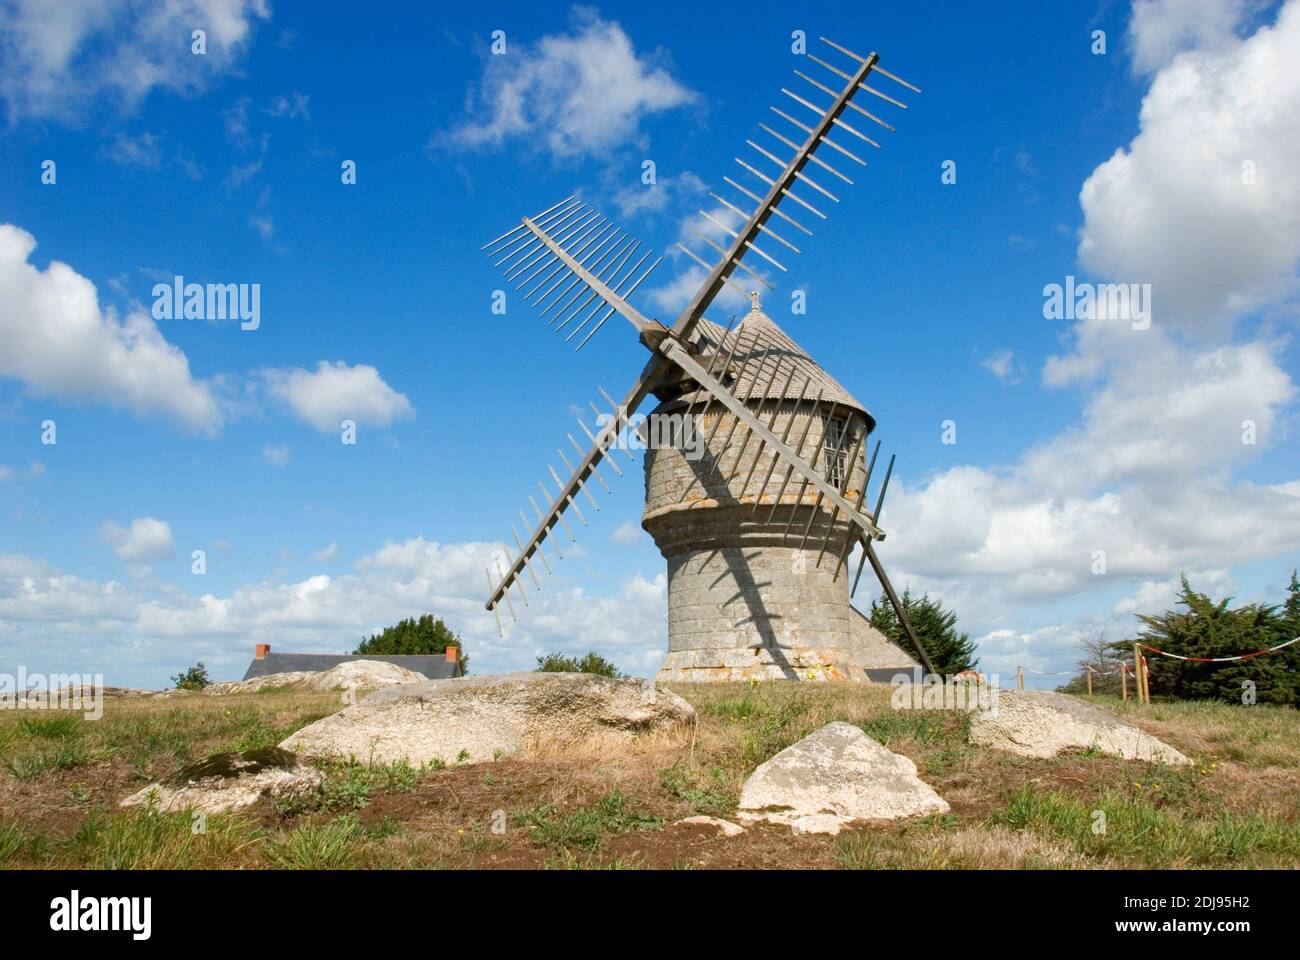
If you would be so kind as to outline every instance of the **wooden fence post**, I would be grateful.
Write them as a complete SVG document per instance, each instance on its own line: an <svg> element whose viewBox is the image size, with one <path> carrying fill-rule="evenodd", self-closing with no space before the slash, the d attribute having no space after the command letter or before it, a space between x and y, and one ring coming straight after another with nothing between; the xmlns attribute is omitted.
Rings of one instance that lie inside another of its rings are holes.
<svg viewBox="0 0 1300 960"><path fill-rule="evenodd" d="M1125 703L1129 699L1128 694L1128 666L1126 662L1121 661L1122 687L1122 696Z"/></svg>
<svg viewBox="0 0 1300 960"><path fill-rule="evenodd" d="M1087 692L1089 697L1092 697L1093 693L1093 684L1092 671L1086 668Z"/></svg>
<svg viewBox="0 0 1300 960"><path fill-rule="evenodd" d="M1135 641L1133 646L1135 662L1135 690L1138 702L1143 703L1148 702L1146 698L1146 691L1145 668L1144 659L1137 641Z"/></svg>
<svg viewBox="0 0 1300 960"><path fill-rule="evenodd" d="M1024 678L1023 667L1018 667L1017 679L1018 685L1018 690L1024 692Z"/></svg>

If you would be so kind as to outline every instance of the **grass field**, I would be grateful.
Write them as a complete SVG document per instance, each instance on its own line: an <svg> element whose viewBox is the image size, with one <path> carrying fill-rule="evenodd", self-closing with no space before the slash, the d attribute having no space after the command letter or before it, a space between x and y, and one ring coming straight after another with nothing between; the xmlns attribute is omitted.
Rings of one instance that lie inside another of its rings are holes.
<svg viewBox="0 0 1300 960"><path fill-rule="evenodd" d="M949 712L896 712L889 707L889 687L770 684L675 686L700 712L696 728L645 739L632 749L558 748L484 764L421 770L339 763L327 767L323 789L306 800L278 806L268 799L241 815L209 817L204 833L193 832L190 815L121 811L119 799L215 751L271 746L298 728L340 708L338 694L270 690L255 694L158 700L108 699L101 721L50 712L0 712L0 864L11 867L164 868L705 868L709 867L930 868L1294 867L1300 864L1300 714L1293 710L1210 703L1134 705L1105 701L1112 708L1197 761L1186 769L1157 767L1080 752L1043 761L1019 758L966 744L967 717ZM795 836L786 828L760 825L733 839L675 821L697 813L730 817L743 782L757 764L831 720L846 720L916 762L920 773L953 807L948 815L849 830L837 837ZM1096 811L1104 811L1106 831L1095 833Z"/></svg>

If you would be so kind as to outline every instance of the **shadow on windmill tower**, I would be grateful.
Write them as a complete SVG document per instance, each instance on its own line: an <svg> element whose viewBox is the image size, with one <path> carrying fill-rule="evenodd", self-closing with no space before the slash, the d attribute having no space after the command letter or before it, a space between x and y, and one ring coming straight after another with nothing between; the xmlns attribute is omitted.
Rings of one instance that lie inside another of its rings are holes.
<svg viewBox="0 0 1300 960"><path fill-rule="evenodd" d="M556 450L570 478L548 468L553 487L539 483L546 509L529 497L536 523L520 512L528 540L513 532L517 555L486 571L489 609L501 627L500 606L516 617L512 595L527 603L523 574L540 590L534 559L550 574L546 545L562 560L556 529L575 539L566 512L585 524L579 497L597 505L588 485L593 478L608 492L602 464L623 476L610 451L625 451L634 413L652 395L660 402L648 419L650 436L669 434L669 443L646 443L644 526L668 564L668 651L659 680L722 681L758 678L883 680L918 662L887 640L849 602L866 563L873 569L922 666L934 672L873 547L885 535L878 522L894 459L885 472L874 509L867 509L866 493L880 444L865 465L865 440L876 424L867 410L762 312L757 293L750 293L752 308L739 324L725 330L703 316L725 285L744 290L733 275L738 268L769 289L774 285L744 261L751 252L785 273L785 267L758 246L758 240L801 252L787 237L813 232L780 205L788 198L801 218L826 216L794 189L812 189L818 204L840 200L817 180L854 182L816 152L825 145L839 158L866 166L841 140L846 135L876 149L881 145L843 118L848 109L889 132L895 128L853 100L862 91L903 110L906 105L864 82L873 74L918 94L920 90L879 66L877 53L862 57L822 37L846 61L843 70L809 53L806 60L827 71L826 83L845 81L838 91L798 70L794 72L817 92L780 92L818 118L810 125L773 106L789 135L758 124L777 144L749 141L758 162L782 168L772 177L737 157L754 190L724 176L733 199L709 193L722 207L702 216L715 236L730 236L727 248L699 231L691 230L719 259L713 263L680 243L676 246L707 272L703 282L671 327L644 315L628 300L660 263L634 238L571 195L483 246L550 326L580 350L616 313L630 324L652 357L620 401L603 393L608 409L596 408L597 432L578 421L591 447L568 435L579 462ZM856 575L848 576L855 546L860 557ZM827 107L806 99L830 95ZM784 160L771 151L794 151Z"/></svg>

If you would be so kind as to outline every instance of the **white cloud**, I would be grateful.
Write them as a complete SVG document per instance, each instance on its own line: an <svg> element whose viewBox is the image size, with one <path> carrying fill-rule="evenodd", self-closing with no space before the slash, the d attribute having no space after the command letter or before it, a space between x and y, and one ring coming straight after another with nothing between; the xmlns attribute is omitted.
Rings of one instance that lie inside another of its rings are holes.
<svg viewBox="0 0 1300 960"><path fill-rule="evenodd" d="M1112 612L1122 615L1146 614L1151 615L1162 613L1174 607L1181 588L1181 577L1173 577L1159 581L1149 580L1142 582L1131 596L1126 597L1115 604ZM1214 599L1222 599L1230 579L1229 571L1225 569L1214 569L1205 571L1188 571L1188 579L1196 590L1206 593Z"/></svg>
<svg viewBox="0 0 1300 960"><path fill-rule="evenodd" d="M104 97L130 110L155 87L188 95L202 91L237 62L247 46L256 21L270 18L266 0L155 0L137 3L126 0L11 0L0 8L0 96L6 100L10 120L32 117L80 118L94 102ZM206 30L206 56L191 53L191 31L198 27Z"/></svg>
<svg viewBox="0 0 1300 960"><path fill-rule="evenodd" d="M284 117L310 120L309 105L309 95L294 91L289 96L279 95L273 98L270 104L266 109L267 114L274 117Z"/></svg>
<svg viewBox="0 0 1300 960"><path fill-rule="evenodd" d="M9 479L14 475L12 468L0 464L0 483Z"/></svg>
<svg viewBox="0 0 1300 960"><path fill-rule="evenodd" d="M148 575L150 562L174 557L174 540L169 524L151 517L134 518L128 528L108 520L101 526L101 538L114 549L116 556L126 564L130 572L136 576Z"/></svg>
<svg viewBox="0 0 1300 960"><path fill-rule="evenodd" d="M676 241L707 262L712 263L720 259L716 251L699 237L705 237L724 249L735 239L723 228L738 230L743 221L736 213L716 203L705 211L712 220L702 216L696 210L682 220ZM705 270L674 246L667 251L672 260L686 266L672 280L660 287L649 290L647 295L651 302L666 312L675 313L686 307L707 276ZM765 277L770 271L763 269L764 261L755 254L745 257L746 268L737 268L731 275L731 281L723 285L712 303L725 310L746 313L751 305L746 290L761 289L761 285L748 271Z"/></svg>
<svg viewBox="0 0 1300 960"><path fill-rule="evenodd" d="M666 648L666 581L663 573L649 581L637 575L621 583L610 596L590 596L563 580L544 577L542 593L528 585L529 607L513 598L520 621L513 623L504 607L505 639L498 638L493 615L484 610L483 572L501 546L481 543L443 545L415 538L387 544L358 562L353 572L334 577L319 574L297 582L262 581L238 587L226 595L190 595L179 589L140 582L130 586L77 578L29 556L0 554L0 621L10 626L6 653L33 669L100 669L111 683L160 683L178 668L201 658L220 677L241 675L256 642L269 642L281 650L341 652L353 649L361 637L408 616L434 612L465 637L475 673L530 669L537 653L553 649L579 653L594 649L632 673L653 674Z"/></svg>
<svg viewBox="0 0 1300 960"><path fill-rule="evenodd" d="M311 559L315 562L321 563L335 560L338 556L339 552L339 548L337 542L331 542L329 545L316 551L312 554Z"/></svg>
<svg viewBox="0 0 1300 960"><path fill-rule="evenodd" d="M374 367L361 364L349 366L343 361L332 363L322 360L314 373L299 368L263 371L263 378L271 395L284 402L299 417L322 432L337 432L342 420L351 419L359 425L387 426L396 419L413 416L414 410L407 397L388 386Z"/></svg>
<svg viewBox="0 0 1300 960"><path fill-rule="evenodd" d="M94 284L64 263L53 261L42 271L27 261L37 246L34 236L11 224L0 224L0 375L17 379L35 394L71 400L91 399L143 415L166 415L190 429L211 434L221 427L224 417L211 383L193 379L185 353L165 340L151 317L138 307L120 320L112 307L101 310Z"/></svg>
<svg viewBox="0 0 1300 960"><path fill-rule="evenodd" d="M1001 382L1010 385L1018 384L1021 380L1023 375L1023 366L1018 363L1012 350L1003 348L982 361L980 365L994 375Z"/></svg>
<svg viewBox="0 0 1300 960"><path fill-rule="evenodd" d="M1187 49L1218 50L1230 45L1236 38L1235 28L1249 8L1245 0L1136 0L1133 6L1129 35L1135 69L1142 73L1151 72L1167 64L1177 54Z"/></svg>
<svg viewBox="0 0 1300 960"><path fill-rule="evenodd" d="M263 461L272 466L279 467L287 466L290 461L290 452L288 446L278 445L265 445L262 451Z"/></svg>
<svg viewBox="0 0 1300 960"><path fill-rule="evenodd" d="M639 523L631 521L625 521L614 530L610 539L615 543L627 545L641 542L644 532Z"/></svg>
<svg viewBox="0 0 1300 960"><path fill-rule="evenodd" d="M648 291L647 296L651 303L675 318L677 313L684 309L703 283L706 276L705 270L697 265L693 265L680 272L666 284ZM718 308L747 314L750 302L746 294L733 283L723 285L713 302Z"/></svg>
<svg viewBox="0 0 1300 960"><path fill-rule="evenodd" d="M130 136L122 132L118 132L111 143L104 149L104 155L110 160L122 166L156 170L160 168L162 160L160 138L147 130L134 137Z"/></svg>
<svg viewBox="0 0 1300 960"><path fill-rule="evenodd" d="M1094 171L1080 191L1085 220L1079 247L1079 260L1088 269L1111 280L1152 283L1154 323L1222 333L1240 313L1294 292L1300 249L1300 139L1300 3L1293 0L1279 10L1275 24L1262 27L1246 39L1237 39L1228 24L1243 5L1220 2L1209 4L1147 4L1136 7L1131 33L1142 63L1157 69L1142 105L1138 136ZM1207 30L1213 36L1213 45L1169 55Z"/></svg>
<svg viewBox="0 0 1300 960"><path fill-rule="evenodd" d="M249 113L250 97L241 97L221 112L223 127L227 141L241 150L249 148L252 144L249 128Z"/></svg>
<svg viewBox="0 0 1300 960"><path fill-rule="evenodd" d="M620 25L602 20L591 10L576 7L574 33L546 35L532 48L510 37L507 56L488 56L479 89L468 97L467 112L474 118L435 138L432 143L471 147L499 146L508 140L520 139L545 148L560 157L599 153L609 148L643 142L640 126L642 118L692 102L696 96L648 58L639 57Z"/></svg>
<svg viewBox="0 0 1300 960"><path fill-rule="evenodd" d="M646 214L660 214L668 210L670 206L679 205L684 202L698 203L706 191L706 184L692 171L684 171L676 176L657 177L654 184L643 184L638 176L637 181L614 193L613 201L619 213L625 220L640 217Z"/></svg>
<svg viewBox="0 0 1300 960"><path fill-rule="evenodd" d="M274 235L274 222L273 217L268 214L254 214L249 216L249 223L257 232L264 242L272 239Z"/></svg>
<svg viewBox="0 0 1300 960"><path fill-rule="evenodd" d="M262 159L258 158L245 164L232 166L222 182L222 188L227 192L233 192L251 180L261 169L263 165Z"/></svg>

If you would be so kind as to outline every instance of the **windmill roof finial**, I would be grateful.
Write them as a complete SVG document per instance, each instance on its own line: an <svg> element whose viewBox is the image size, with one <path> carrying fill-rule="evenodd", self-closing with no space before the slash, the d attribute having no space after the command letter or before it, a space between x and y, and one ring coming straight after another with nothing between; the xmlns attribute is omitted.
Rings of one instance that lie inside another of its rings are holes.
<svg viewBox="0 0 1300 960"><path fill-rule="evenodd" d="M757 312L761 310L760 295L758 291L751 291L750 295L751 297L751 306L753 311Z"/></svg>

